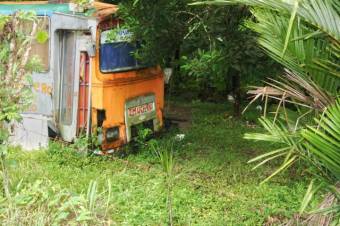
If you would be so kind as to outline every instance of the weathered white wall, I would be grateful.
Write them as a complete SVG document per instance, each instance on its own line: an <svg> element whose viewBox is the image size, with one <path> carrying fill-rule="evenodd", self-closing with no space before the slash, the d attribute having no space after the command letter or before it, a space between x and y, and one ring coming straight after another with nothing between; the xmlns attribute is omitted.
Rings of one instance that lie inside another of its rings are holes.
<svg viewBox="0 0 340 226"><path fill-rule="evenodd" d="M11 126L12 133L9 140L11 145L17 146L21 146L25 150L35 150L48 147L48 140L49 142L48 133L48 128L47 124L48 118L45 116L37 114L22 114L23 118L20 123L16 123Z"/></svg>

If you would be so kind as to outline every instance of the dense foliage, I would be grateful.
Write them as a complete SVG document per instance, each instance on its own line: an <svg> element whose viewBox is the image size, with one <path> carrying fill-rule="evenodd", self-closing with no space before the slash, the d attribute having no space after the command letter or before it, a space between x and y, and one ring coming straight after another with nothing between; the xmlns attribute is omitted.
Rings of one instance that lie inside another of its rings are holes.
<svg viewBox="0 0 340 226"><path fill-rule="evenodd" d="M3 181L3 187L7 198L10 197L8 176L7 175L6 162L5 157L7 153L8 144L9 128L10 123L20 120L21 116L20 114L30 103L32 97L31 92L31 81L30 76L33 69L37 69L38 60L34 57L30 57L31 43L36 37L45 40L46 34L44 33L38 33L38 25L35 14L19 12L10 16L0 15L0 151L2 171Z"/></svg>
<svg viewBox="0 0 340 226"><path fill-rule="evenodd" d="M243 3L253 7L251 11L257 20L246 23L248 27L259 34L259 43L271 57L280 63L287 69L285 74L280 80L272 79L268 82L266 87L257 87L249 93L254 95L253 102L261 97L265 100L265 114L261 121L268 134L247 134L246 138L271 142L281 144L281 148L257 157L251 161L261 161L255 168L273 159L282 158L283 163L267 180L302 159L318 180L334 193L334 201L323 204L324 211L336 213L330 216L334 223L339 223L339 195L338 184L340 177L340 134L339 120L340 116L339 99L340 78L339 73L340 32L339 28L340 18L339 12L340 6L338 1L329 0L325 1L282 1L270 0L266 1L254 0L238 0L234 1L216 1L206 2L206 4L222 4ZM310 188L307 193L300 212L302 212L310 199L311 194L316 192L321 186ZM271 110L274 112L273 117L266 115L268 108L268 99L276 100L278 104Z"/></svg>
<svg viewBox="0 0 340 226"><path fill-rule="evenodd" d="M169 1L163 0L159 1L154 0L148 1L141 0L135 1L130 0L128 1L121 1L119 8L119 16L123 19L126 26L133 32L136 39L142 41L142 48L135 54L139 57L145 59L152 64L160 64L164 65L170 63L171 59L175 57L176 53L180 49L183 39L187 32L188 26L187 22L191 16L187 11L189 0L179 0Z"/></svg>
<svg viewBox="0 0 340 226"><path fill-rule="evenodd" d="M180 81L178 84L179 91L184 92L189 89L194 98L196 92L200 99L212 101L221 100L221 96L225 100L227 95L230 94L236 99L238 95L244 95L246 86L250 84L261 84L261 80L270 73L266 68L270 68L274 67L271 71L275 75L275 66L263 52L256 43L256 34L248 29L244 28L244 20L250 16L249 10L245 7L207 7L200 9L206 11L202 16L202 25L190 34L185 43L181 64L182 72ZM196 11L200 8L193 7ZM242 88L241 92L236 89ZM195 22L192 26L196 26Z"/></svg>
<svg viewBox="0 0 340 226"><path fill-rule="evenodd" d="M193 7L188 5L191 1L184 0L162 1L129 1L122 1L119 12L125 23L134 34L136 39L143 40L142 48L135 54L139 57L166 67L172 67L175 72L171 84L171 90L177 94L192 99L215 101L226 100L229 93L237 102L235 113L239 114L239 103L246 90L243 88L252 83L259 84L264 77L270 74L275 74L278 68L262 51L256 43L256 34L245 27L242 22L251 15L246 7L227 7L205 6ZM270 73L267 68L271 68Z"/></svg>
<svg viewBox="0 0 340 226"><path fill-rule="evenodd" d="M24 31L24 25L23 21L34 21L34 15L30 14L30 15L19 13L14 16L0 16L0 43L1 47L0 64L0 104L1 114L0 112L1 129L4 125L3 122L9 122L18 119L20 116L20 110L29 104L30 90L28 76L32 68L30 62L29 56L30 46L30 41L33 35L34 36L37 29L37 24L35 24L30 34ZM6 139L3 134L0 138L3 142Z"/></svg>

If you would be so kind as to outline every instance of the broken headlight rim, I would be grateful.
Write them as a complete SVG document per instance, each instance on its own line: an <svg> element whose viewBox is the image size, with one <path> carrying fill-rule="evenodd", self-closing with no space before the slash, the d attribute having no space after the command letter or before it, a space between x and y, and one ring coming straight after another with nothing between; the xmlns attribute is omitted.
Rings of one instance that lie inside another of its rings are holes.
<svg viewBox="0 0 340 226"><path fill-rule="evenodd" d="M106 129L105 134L105 138L107 142L112 142L119 139L119 127L114 127Z"/></svg>

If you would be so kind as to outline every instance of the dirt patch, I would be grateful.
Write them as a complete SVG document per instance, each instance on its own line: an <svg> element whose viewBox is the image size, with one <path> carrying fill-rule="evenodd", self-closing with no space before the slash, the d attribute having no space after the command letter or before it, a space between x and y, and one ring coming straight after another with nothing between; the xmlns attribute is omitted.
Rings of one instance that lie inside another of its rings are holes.
<svg viewBox="0 0 340 226"><path fill-rule="evenodd" d="M192 111L191 107L185 106L177 105L174 103L169 103L165 108L165 119L170 121L172 123L177 125L180 129L185 130L189 129L191 127L192 117Z"/></svg>

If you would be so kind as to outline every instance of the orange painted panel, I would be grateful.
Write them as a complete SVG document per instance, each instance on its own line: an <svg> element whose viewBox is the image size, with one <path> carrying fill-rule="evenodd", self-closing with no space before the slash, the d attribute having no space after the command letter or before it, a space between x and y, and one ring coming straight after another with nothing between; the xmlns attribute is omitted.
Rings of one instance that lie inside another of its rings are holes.
<svg viewBox="0 0 340 226"><path fill-rule="evenodd" d="M133 98L151 93L155 94L156 102L156 107L157 117L162 127L163 123L164 90L163 72L158 68L158 73L154 75L155 69L143 69L143 74L148 74L148 72L152 71L147 79L143 79L137 80L132 78L139 75L140 71L134 71L135 76L124 79L125 81L117 79L109 82L104 82L99 80L98 77L93 78L92 87L92 108L105 110L106 118L103 123L103 128L110 128L116 126L120 126L120 140L111 144L106 144L104 141L103 148L104 150L118 147L125 143L126 143L125 120L125 105L126 101ZM96 126L95 120L92 120L92 125ZM96 75L101 72L96 71ZM131 75L131 71L126 73Z"/></svg>

